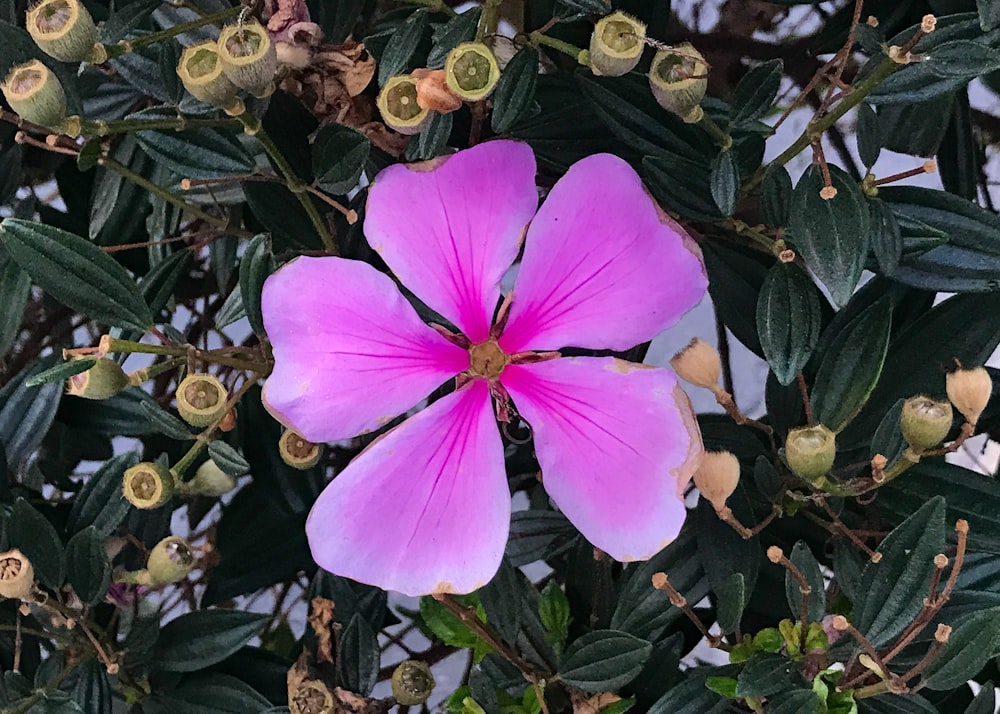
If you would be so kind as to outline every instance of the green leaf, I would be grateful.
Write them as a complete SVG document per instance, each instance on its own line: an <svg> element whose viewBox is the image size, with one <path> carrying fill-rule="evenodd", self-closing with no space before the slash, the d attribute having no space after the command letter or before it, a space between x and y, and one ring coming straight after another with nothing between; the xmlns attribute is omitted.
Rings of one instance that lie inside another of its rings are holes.
<svg viewBox="0 0 1000 714"><path fill-rule="evenodd" d="M269 237L265 234L259 234L251 240L240 262L240 291L248 319L252 328L257 335L265 335L261 305L261 294L264 282L274 269L274 261L271 249Z"/></svg>
<svg viewBox="0 0 1000 714"><path fill-rule="evenodd" d="M378 639L368 622L359 614L355 614L341 634L338 651L338 668L346 689L366 697L374 687L379 675L380 653Z"/></svg>
<svg viewBox="0 0 1000 714"><path fill-rule="evenodd" d="M249 685L230 675L214 672L203 675L185 679L168 693L143 702L143 712L150 714L176 714L180 712L187 714L263 714L271 709L271 703Z"/></svg>
<svg viewBox="0 0 1000 714"><path fill-rule="evenodd" d="M931 690L947 690L961 686L978 674L992 656L1000 639L1000 608L994 608L975 613L956 627L939 653L922 672L922 684Z"/></svg>
<svg viewBox="0 0 1000 714"><path fill-rule="evenodd" d="M157 670L173 672L193 672L219 662L235 652L260 633L270 619L270 615L226 610L200 610L187 613L167 623L161 631L157 643L157 650L152 662Z"/></svg>
<svg viewBox="0 0 1000 714"><path fill-rule="evenodd" d="M779 693L803 687L806 683L799 671L796 663L782 654L760 653L751 658L744 666L739 675L736 693L738 697L770 697Z"/></svg>
<svg viewBox="0 0 1000 714"><path fill-rule="evenodd" d="M864 405L875 388L881 374L889 344L892 315L891 301L884 298L867 308L844 326L827 345L815 377L811 395L814 416L816 420L836 432L841 431Z"/></svg>
<svg viewBox="0 0 1000 714"><path fill-rule="evenodd" d="M719 714L730 711L730 702L706 686L706 675L701 673L686 676L681 682L670 689L651 706L647 714Z"/></svg>
<svg viewBox="0 0 1000 714"><path fill-rule="evenodd" d="M790 385L808 361L819 338L822 325L821 299L814 285L801 269L792 263L777 262L767 273L758 298L756 313L758 336L769 365L780 383L785 386Z"/></svg>
<svg viewBox="0 0 1000 714"><path fill-rule="evenodd" d="M198 128L182 131L138 131L135 136L142 149L155 161L161 164L182 178L197 179L222 178L253 173L255 169L254 160L232 134L219 129L207 128Z"/></svg>
<svg viewBox="0 0 1000 714"><path fill-rule="evenodd" d="M976 0L977 8L980 22L980 26L984 32L997 28L1000 24L1000 0Z"/></svg>
<svg viewBox="0 0 1000 714"><path fill-rule="evenodd" d="M825 184L820 166L812 165L804 174L795 188L789 225L789 236L803 256L809 268L827 288L835 306L842 307L847 303L860 279L867 252L869 212L863 194L857 183L841 169L833 165L829 166L832 184L838 194L830 200L821 199L820 192Z"/></svg>
<svg viewBox="0 0 1000 714"><path fill-rule="evenodd" d="M411 13L394 31L379 58L378 83L380 87L384 85L390 77L404 72L410 68L410 62L419 44L427 25L428 17L427 11L419 9Z"/></svg>
<svg viewBox="0 0 1000 714"><path fill-rule="evenodd" d="M511 518L510 534L504 555L516 567L551 557L563 551L572 544L577 536L576 530L562 514L555 511L539 510L514 511Z"/></svg>
<svg viewBox="0 0 1000 714"><path fill-rule="evenodd" d="M55 360L55 356L50 356L39 361L31 368L18 374L0 390L0 445L5 456L7 469L12 472L20 471L48 433L60 404L63 390L61 384L47 384L40 387L28 387L24 382L34 374L42 371Z"/></svg>
<svg viewBox="0 0 1000 714"><path fill-rule="evenodd" d="M742 573L744 580L744 589L748 595L753 593L763 555L759 537L744 539L720 519L709 502L701 498L692 516L697 537L697 553L713 590L719 595L733 573ZM740 484L727 501L736 517L744 523L756 522L747 494L746 484ZM705 428L704 434L707 447L716 450L722 448L717 442L713 443L711 432ZM741 455L737 449L728 449L734 453Z"/></svg>
<svg viewBox="0 0 1000 714"><path fill-rule="evenodd" d="M94 527L99 536L106 537L115 530L125 517L130 509L130 503L122 496L122 480L125 470L138 462L139 457L134 451L113 457L107 461L93 474L89 477L74 499L67 523L67 532L74 534L90 526Z"/></svg>
<svg viewBox="0 0 1000 714"><path fill-rule="evenodd" d="M51 383L62 383L70 377L88 370L96 364L97 360L93 358L83 358L62 363L50 368L34 374L24 381L24 385L29 388Z"/></svg>
<svg viewBox="0 0 1000 714"><path fill-rule="evenodd" d="M994 714L996 707L996 692L992 681L988 680L984 683L982 683L980 691L966 709L964 714Z"/></svg>
<svg viewBox="0 0 1000 714"><path fill-rule="evenodd" d="M215 326L220 329L228 326L246 317L246 309L243 302L239 284L236 284L225 300L215 317Z"/></svg>
<svg viewBox="0 0 1000 714"><path fill-rule="evenodd" d="M692 160L679 156L660 156L645 156L642 163L642 176L656 198L670 209L687 218L714 222L721 220L723 216L713 197L711 185L712 177L710 168L701 160Z"/></svg>
<svg viewBox="0 0 1000 714"><path fill-rule="evenodd" d="M225 442L220 440L214 440L209 444L208 451L213 462L225 473L232 476L240 476L250 471L250 465L242 455L234 448Z"/></svg>
<svg viewBox="0 0 1000 714"><path fill-rule="evenodd" d="M419 607L421 619L436 637L446 644L460 648L474 648L481 642L479 637L475 634L459 619L434 598L428 596L421 598ZM475 605L478 613L482 608L475 599L470 602ZM479 619L486 619L483 614Z"/></svg>
<svg viewBox="0 0 1000 714"><path fill-rule="evenodd" d="M928 501L887 536L876 550L881 556L880 562L868 562L863 573L860 591L864 599L856 605L854 614L855 626L877 648L888 644L905 629L922 608L924 599L927 595L931 575L935 568L933 558L944 550L945 540L944 530L945 500L939 495Z"/></svg>
<svg viewBox="0 0 1000 714"><path fill-rule="evenodd" d="M596 630L586 634L571 643L568 647L560 667L560 678L568 684L588 692L601 692L614 691L626 685L638 675L652 651L652 645L648 642L625 632L614 630Z"/></svg>
<svg viewBox="0 0 1000 714"><path fill-rule="evenodd" d="M312 145L312 165L318 186L328 192L335 194L345 193L356 186L369 156L371 144L368 138L361 132L341 124L331 123L322 126L317 133Z"/></svg>
<svg viewBox="0 0 1000 714"><path fill-rule="evenodd" d="M453 122L453 113L443 114L433 113L428 124L410 143L407 149L406 158L411 161L427 160L434 158L444 151L451 133Z"/></svg>
<svg viewBox="0 0 1000 714"><path fill-rule="evenodd" d="M93 606L102 601L110 583L111 566L103 544L103 539L94 526L88 526L72 537L66 545L66 578L84 605Z"/></svg>
<svg viewBox="0 0 1000 714"><path fill-rule="evenodd" d="M563 590L555 580L550 580L541 591L538 605L540 620L551 640L561 646L568 635L571 613L569 601Z"/></svg>
<svg viewBox="0 0 1000 714"><path fill-rule="evenodd" d="M825 582L818 562L805 542L800 540L796 542L789 559L803 575L811 590L808 599L807 613L809 622L821 622L826 612ZM803 598L799 582L792 576L790 572L786 571L785 578L785 591L790 610L797 617L802 611L802 604Z"/></svg>
<svg viewBox="0 0 1000 714"><path fill-rule="evenodd" d="M503 560L496 574L490 582L478 591L479 596L488 622L506 642L516 642L522 626L522 614L534 607L534 603L528 599L535 596L535 590L523 580L523 575L507 561Z"/></svg>
<svg viewBox="0 0 1000 714"><path fill-rule="evenodd" d="M904 244L900 228L892 210L885 202L877 198L869 199L870 216L871 244L879 269L883 275L890 277L895 275L903 253Z"/></svg>
<svg viewBox="0 0 1000 714"><path fill-rule="evenodd" d="M110 682L105 667L97 659L89 658L76 667L77 677L71 693L71 699L79 705L84 714L112 714L112 708L113 702Z"/></svg>
<svg viewBox="0 0 1000 714"><path fill-rule="evenodd" d="M900 429L900 421L904 399L899 399L893 407L887 412L873 435L869 452L870 458L880 454L886 458L889 465L893 464L901 457L907 446Z"/></svg>
<svg viewBox="0 0 1000 714"><path fill-rule="evenodd" d="M534 101L538 80L539 57L537 49L527 44L517 52L504 69L492 98L493 110L491 119L493 131L498 134L503 134L511 130L522 116L527 114Z"/></svg>
<svg viewBox="0 0 1000 714"><path fill-rule="evenodd" d="M793 691L785 692L768 699L768 714L809 714L827 711L825 705L820 699L816 692L810 689L800 689Z"/></svg>
<svg viewBox="0 0 1000 714"><path fill-rule="evenodd" d="M20 329L31 288L31 278L20 266L15 260L7 258L3 261L3 266L0 270L0 356L6 355L14 343Z"/></svg>
<svg viewBox="0 0 1000 714"><path fill-rule="evenodd" d="M739 169L737 165L734 153L729 150L721 153L714 159L710 168L710 188L712 197L720 213L724 216L730 216L735 208L739 198L740 182Z"/></svg>
<svg viewBox="0 0 1000 714"><path fill-rule="evenodd" d="M153 324L153 318L135 283L117 262L89 241L57 228L39 223L7 217L0 225L0 238L11 256L31 277L33 281L55 299L96 320L120 327L130 327L143 331Z"/></svg>
<svg viewBox="0 0 1000 714"><path fill-rule="evenodd" d="M788 223L790 206L792 202L793 190L792 180L786 168L782 164L772 163L765 172L761 188L761 205L765 222L772 227L783 227Z"/></svg>
<svg viewBox="0 0 1000 714"><path fill-rule="evenodd" d="M162 408L153 401L141 401L139 406L154 430L175 440L190 440L194 437L189 426L180 419Z"/></svg>
<svg viewBox="0 0 1000 714"><path fill-rule="evenodd" d="M856 137L858 152L864 166L869 170L875 164L879 157L883 142L881 128L876 113L869 104L863 102L858 105L857 112L857 122Z"/></svg>
<svg viewBox="0 0 1000 714"><path fill-rule="evenodd" d="M745 580L742 573L737 572L730 575L724 582L718 593L718 597L716 618L721 632L725 634L735 632L739 627L745 605L748 599L745 590Z"/></svg>
<svg viewBox="0 0 1000 714"><path fill-rule="evenodd" d="M436 28L432 35L433 44L427 58L425 66L430 69L439 69L444 68L448 54L461 43L471 41L475 38L477 28L483 10L478 7L473 7L451 18L445 23Z"/></svg>
<svg viewBox="0 0 1000 714"><path fill-rule="evenodd" d="M7 531L9 547L20 549L33 565L36 577L44 585L53 589L62 585L64 574L64 557L63 544L52 524L23 498L17 498L7 521Z"/></svg>
<svg viewBox="0 0 1000 714"><path fill-rule="evenodd" d="M774 59L757 66L745 74L734 89L731 104L731 126L738 126L754 122L762 117L771 109L780 86L783 70L782 60Z"/></svg>
<svg viewBox="0 0 1000 714"><path fill-rule="evenodd" d="M165 308L173 297L179 281L186 273L191 257L191 251L181 250L160 261L143 276L139 282L139 289L154 315Z"/></svg>

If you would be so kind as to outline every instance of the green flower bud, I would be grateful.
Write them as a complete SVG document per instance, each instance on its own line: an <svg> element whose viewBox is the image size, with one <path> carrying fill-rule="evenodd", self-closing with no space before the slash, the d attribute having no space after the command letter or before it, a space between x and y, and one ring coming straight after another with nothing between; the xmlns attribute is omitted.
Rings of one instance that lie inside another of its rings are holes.
<svg viewBox="0 0 1000 714"><path fill-rule="evenodd" d="M223 66L219 59L216 41L206 41L183 49L176 71L186 90L197 99L213 106L228 108L234 104L238 88L223 71Z"/></svg>
<svg viewBox="0 0 1000 714"><path fill-rule="evenodd" d="M111 359L103 357L97 360L94 366L85 372L71 376L67 381L67 394L93 400L102 400L110 398L130 386L130 379L118 363Z"/></svg>
<svg viewBox="0 0 1000 714"><path fill-rule="evenodd" d="M458 45L448 54L445 66L445 78L448 88L458 97L465 101L479 101L489 96L499 80L500 72L494 53L484 44L479 42L466 42Z"/></svg>
<svg viewBox="0 0 1000 714"><path fill-rule="evenodd" d="M904 403L900 419L900 428L903 436L913 451L918 455L927 450L939 445L951 429L953 418L953 411L950 402L937 400L923 395L918 395L907 399Z"/></svg>
<svg viewBox="0 0 1000 714"><path fill-rule="evenodd" d="M57 77L40 60L33 60L13 67L0 87L4 96L14 111L25 120L52 129L57 128L66 118L67 105L65 92Z"/></svg>
<svg viewBox="0 0 1000 714"><path fill-rule="evenodd" d="M317 464L322 454L322 445L310 442L296 432L289 429L282 434L279 440L279 452L282 459L287 465L300 470L306 470Z"/></svg>
<svg viewBox="0 0 1000 714"><path fill-rule="evenodd" d="M397 75L389 78L379 93L377 100L377 105L384 121L388 126L401 134L412 135L420 133L429 121L430 117L430 112L418 105L417 80L409 75Z"/></svg>
<svg viewBox="0 0 1000 714"><path fill-rule="evenodd" d="M703 117L703 111L699 105L706 92L708 82L707 77L708 67L702 55L689 43L684 43L670 50L660 50L655 55L648 75L651 89L654 96L659 104L688 123L697 123Z"/></svg>
<svg viewBox="0 0 1000 714"><path fill-rule="evenodd" d="M205 427L222 417L226 409L228 394L227 390L215 376L205 373L199 373L186 376L178 386L176 392L177 405L180 416L189 424L196 427Z"/></svg>
<svg viewBox="0 0 1000 714"><path fill-rule="evenodd" d="M197 469L193 478L189 481L180 483L179 487L182 493L193 495L202 495L210 497L219 497L232 490L237 486L234 478L220 469L213 461L208 460Z"/></svg>
<svg viewBox="0 0 1000 714"><path fill-rule="evenodd" d="M151 585L164 585L177 582L187 577L194 568L195 564L195 556L192 547L183 539L177 536L169 536L156 544L150 553L147 563L147 569Z"/></svg>
<svg viewBox="0 0 1000 714"><path fill-rule="evenodd" d="M948 374L946 380L948 398L955 407L965 418L968 423L975 426L979 418L986 407L992 394L992 380L987 370L983 367L970 368L960 368Z"/></svg>
<svg viewBox="0 0 1000 714"><path fill-rule="evenodd" d="M218 56L225 74L233 84L246 90L257 97L266 97L274 91L274 79L277 72L277 57L276 50L266 29L253 18L245 22L229 25L222 29L217 45Z"/></svg>
<svg viewBox="0 0 1000 714"><path fill-rule="evenodd" d="M788 434L785 445L785 458L792 471L808 482L819 485L833 465L836 454L836 438L834 432L822 425L792 429Z"/></svg>
<svg viewBox="0 0 1000 714"><path fill-rule="evenodd" d="M423 662L415 660L405 660L396 667L391 677L391 687L393 696L401 706L418 706L424 704L430 696L436 684L429 666Z"/></svg>
<svg viewBox="0 0 1000 714"><path fill-rule="evenodd" d="M123 495L132 505L140 509L152 509L157 508L169 502L173 497L175 490L175 478L168 468L153 462L142 462L125 470L123 478Z"/></svg>
<svg viewBox="0 0 1000 714"><path fill-rule="evenodd" d="M333 696L328 687L321 680L307 680L301 682L289 699L289 708L292 714L331 714L335 709Z"/></svg>
<svg viewBox="0 0 1000 714"><path fill-rule="evenodd" d="M55 59L66 62L82 62L105 61L106 53L97 40L97 29L91 16L80 0L43 0L28 10L26 18L26 28L41 50Z"/></svg>
<svg viewBox="0 0 1000 714"><path fill-rule="evenodd" d="M598 21L591 36L589 49L591 70L595 75L620 76L630 72L638 63L643 53L646 25L634 17L621 12L616 12Z"/></svg>
<svg viewBox="0 0 1000 714"><path fill-rule="evenodd" d="M0 554L0 596L24 600L30 599L35 590L33 566L28 558L16 548Z"/></svg>

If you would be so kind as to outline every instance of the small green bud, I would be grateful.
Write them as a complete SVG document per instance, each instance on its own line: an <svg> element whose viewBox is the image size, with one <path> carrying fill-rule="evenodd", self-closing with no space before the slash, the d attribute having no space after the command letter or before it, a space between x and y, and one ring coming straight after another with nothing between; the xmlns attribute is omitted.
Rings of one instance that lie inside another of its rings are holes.
<svg viewBox="0 0 1000 714"><path fill-rule="evenodd" d="M636 18L621 12L615 12L598 21L591 36L589 49L591 70L595 75L622 76L635 68L641 58L645 44L646 26Z"/></svg>
<svg viewBox="0 0 1000 714"><path fill-rule="evenodd" d="M322 445L313 443L307 440L295 431L289 429L284 432L279 439L279 453L282 459L287 465L300 470L305 470L317 465L322 453Z"/></svg>
<svg viewBox="0 0 1000 714"><path fill-rule="evenodd" d="M466 42L458 45L448 55L445 66L445 78L448 88L458 97L465 101L479 101L489 96L492 92L500 78L500 70L493 52L482 42Z"/></svg>
<svg viewBox="0 0 1000 714"><path fill-rule="evenodd" d="M396 667L392 675L391 682L392 695L401 706L417 706L422 705L428 700L435 686L435 680L428 665L423 662L415 660L405 660Z"/></svg>
<svg viewBox="0 0 1000 714"><path fill-rule="evenodd" d="M205 41L184 49L180 57L176 71L186 90L198 100L216 107L228 108L234 105L238 88L223 71L223 66L219 59L216 41Z"/></svg>
<svg viewBox="0 0 1000 714"><path fill-rule="evenodd" d="M900 419L900 431L914 453L918 455L940 444L951 429L953 418L953 411L950 402L934 399L920 394L907 399L904 403Z"/></svg>
<svg viewBox="0 0 1000 714"><path fill-rule="evenodd" d="M57 128L66 118L67 105L65 92L59 80L45 64L38 60L32 60L26 63L14 66L10 71L0 87L4 96L11 107L24 120L52 129Z"/></svg>
<svg viewBox="0 0 1000 714"><path fill-rule="evenodd" d="M820 484L833 465L836 454L836 438L834 432L821 424L793 429L788 434L785 445L785 458L792 471L809 483Z"/></svg>
<svg viewBox="0 0 1000 714"><path fill-rule="evenodd" d="M131 467L124 472L123 481L123 496L135 507L143 510L157 508L169 502L173 497L175 490L175 478L168 468L153 462L142 462Z"/></svg>
<svg viewBox="0 0 1000 714"><path fill-rule="evenodd" d="M103 61L106 57L103 47L98 44L96 26L86 7L78 0L43 0L28 10L26 18L26 28L33 39L42 51L55 59L66 62L82 62Z"/></svg>
<svg viewBox="0 0 1000 714"><path fill-rule="evenodd" d="M289 708L292 714L330 714L336 710L333 696L328 687L321 681L308 679L301 682L289 699Z"/></svg>
<svg viewBox="0 0 1000 714"><path fill-rule="evenodd" d="M377 106L386 125L403 135L412 135L420 133L430 120L430 112L418 104L417 80L413 77L408 75L397 75L389 78L379 93L377 100Z"/></svg>
<svg viewBox="0 0 1000 714"><path fill-rule="evenodd" d="M226 409L228 394L227 390L215 376L205 373L189 374L178 385L176 392L178 411L181 417L189 424L196 427L205 427L222 417Z"/></svg>
<svg viewBox="0 0 1000 714"><path fill-rule="evenodd" d="M18 549L13 549L0 554L0 597L28 600L35 591L34 574L33 567L29 559Z"/></svg>
<svg viewBox="0 0 1000 714"><path fill-rule="evenodd" d="M147 563L147 569L151 585L164 585L177 582L187 577L194 568L195 564L195 558L193 548L183 539L177 536L169 536L156 544L150 553Z"/></svg>
<svg viewBox="0 0 1000 714"><path fill-rule="evenodd" d="M105 357L97 359L93 367L85 372L71 376L67 381L67 394L93 400L102 400L110 398L130 386L130 380L128 376L117 362Z"/></svg>
<svg viewBox="0 0 1000 714"><path fill-rule="evenodd" d="M276 50L266 29L255 18L244 22L225 26L220 33L217 45L218 56L225 74L233 84L246 90L257 97L266 97L275 90L274 80L277 72L277 57Z"/></svg>
<svg viewBox="0 0 1000 714"><path fill-rule="evenodd" d="M705 95L708 82L707 77L708 67L702 55L688 42L671 49L658 51L654 57L648 76L652 92L658 103L687 123L696 123L702 119L704 113L699 104Z"/></svg>
<svg viewBox="0 0 1000 714"><path fill-rule="evenodd" d="M213 461L207 460L196 471L194 477L189 481L180 483L179 488L183 494L200 495L211 497L218 497L233 490L237 486L234 478L220 469Z"/></svg>

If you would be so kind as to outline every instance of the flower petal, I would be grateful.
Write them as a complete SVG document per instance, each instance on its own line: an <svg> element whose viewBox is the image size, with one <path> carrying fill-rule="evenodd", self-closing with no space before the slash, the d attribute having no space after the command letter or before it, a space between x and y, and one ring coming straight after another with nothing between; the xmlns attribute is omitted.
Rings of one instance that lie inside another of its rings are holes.
<svg viewBox="0 0 1000 714"><path fill-rule="evenodd" d="M315 561L330 572L368 584L414 596L441 592L468 593L486 584L499 568L509 528L510 498L505 474L503 448L496 425L486 381L477 380L441 399L375 441L329 484L319 497L305 526Z"/></svg>
<svg viewBox="0 0 1000 714"><path fill-rule="evenodd" d="M262 295L263 318L275 359L275 367L265 383L264 402L274 417L315 443L345 439L378 428L416 404L453 375L468 368L468 352L452 344L421 321L390 278L364 263L345 259L300 257L287 264L266 280Z"/></svg>
<svg viewBox="0 0 1000 714"><path fill-rule="evenodd" d="M708 283L697 245L656 204L646 192L637 174L626 162L610 154L596 154L577 162L554 186L528 230L524 255L514 288L509 320L499 344L510 353L525 350L553 350L571 346L598 349L624 350L653 338L701 300Z"/></svg>
<svg viewBox="0 0 1000 714"><path fill-rule="evenodd" d="M523 231L537 208L534 155L527 144L509 141L491 141L452 155L421 164L389 166L378 175L369 193L364 228L368 241L402 283L429 306L459 327L471 341L476 342L486 339L499 295L499 282L518 254Z"/></svg>
<svg viewBox="0 0 1000 714"><path fill-rule="evenodd" d="M500 376L518 411L531 424L544 486L557 506L590 542L621 562L651 558L677 536L686 515L682 494L702 454L701 436L688 401L670 370L647 367L612 358L561 358L529 365L508 365Z"/></svg>

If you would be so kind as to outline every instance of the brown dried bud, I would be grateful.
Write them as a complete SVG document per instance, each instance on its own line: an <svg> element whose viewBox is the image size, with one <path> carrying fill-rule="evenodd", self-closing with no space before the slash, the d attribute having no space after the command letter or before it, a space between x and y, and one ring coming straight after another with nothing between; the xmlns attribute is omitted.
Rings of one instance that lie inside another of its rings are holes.
<svg viewBox="0 0 1000 714"><path fill-rule="evenodd" d="M914 452L918 455L940 444L951 429L953 418L953 411L950 402L935 399L922 395L917 395L906 400L903 406L900 421L900 428L904 438Z"/></svg>
<svg viewBox="0 0 1000 714"><path fill-rule="evenodd" d="M447 85L444 70L417 69L411 74L416 81L416 101L421 108L440 113L448 113L456 110L462 106L462 99L455 95Z"/></svg>
<svg viewBox="0 0 1000 714"><path fill-rule="evenodd" d="M401 706L416 706L423 705L429 698L435 686L435 680L428 665L423 662L415 660L405 660L396 667L392 675L391 682L393 696Z"/></svg>
<svg viewBox="0 0 1000 714"><path fill-rule="evenodd" d="M0 555L0 596L25 600L29 599L35 590L33 566L28 558L18 549L12 549Z"/></svg>
<svg viewBox="0 0 1000 714"><path fill-rule="evenodd" d="M715 393L721 390L719 383L721 375L721 362L718 352L710 345L700 338L694 338L686 347L671 358L670 363L675 372L684 380L696 386L708 389Z"/></svg>
<svg viewBox="0 0 1000 714"><path fill-rule="evenodd" d="M323 682L318 680L306 679L300 683L289 699L289 708L292 714L330 714L335 711L335 704L333 696L329 689Z"/></svg>
<svg viewBox="0 0 1000 714"><path fill-rule="evenodd" d="M948 374L946 380L946 387L949 400L954 406L965 418L968 423L975 426L988 403L992 393L992 380L987 370L983 366L974 368L960 368Z"/></svg>
<svg viewBox="0 0 1000 714"><path fill-rule="evenodd" d="M701 461L693 477L695 484L702 496L710 502L716 511L721 511L726 505L726 500L735 490L739 482L740 474L740 465L738 459L731 453L727 451L703 453Z"/></svg>
<svg viewBox="0 0 1000 714"><path fill-rule="evenodd" d="M306 470L316 465L321 457L323 448L321 444L316 444L309 441L296 432L289 429L282 434L279 440L279 452L282 459L287 465L300 470Z"/></svg>

